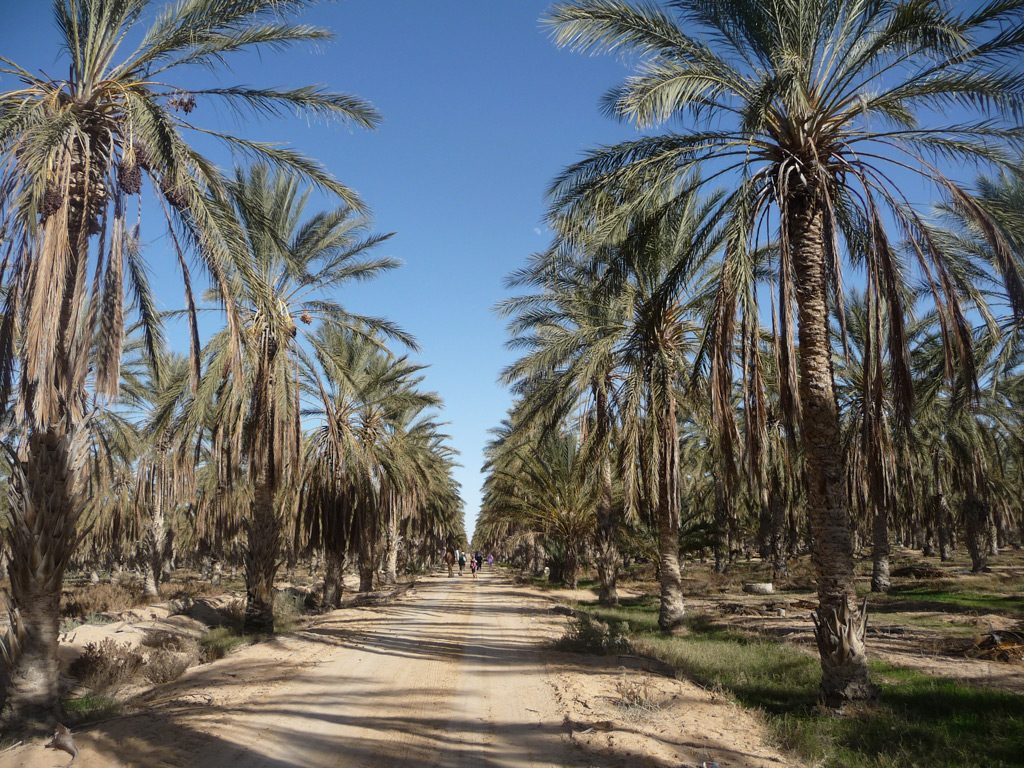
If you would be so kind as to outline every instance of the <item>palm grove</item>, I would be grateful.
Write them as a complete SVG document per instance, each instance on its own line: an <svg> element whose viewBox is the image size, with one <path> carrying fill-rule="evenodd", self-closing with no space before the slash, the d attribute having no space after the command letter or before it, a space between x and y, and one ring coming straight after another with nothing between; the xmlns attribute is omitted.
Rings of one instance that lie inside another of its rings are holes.
<svg viewBox="0 0 1024 768"><path fill-rule="evenodd" d="M616 603L616 578L625 556L655 562L660 583L660 626L670 632L684 621L680 553L712 552L718 570L754 547L775 574L805 551L813 562L819 602L813 617L822 670L821 697L829 706L873 696L864 639L867 618L855 590L855 561L862 551L871 556L871 589L887 589L891 539L944 559L965 546L977 571L1003 546L1021 541L1021 323L1024 304L1024 181L1020 178L1024 97L1024 2L960 4L918 0L627 3L619 0L579 0L555 6L545 19L557 44L574 50L621 54L633 72L604 97L605 112L643 131L636 139L594 150L559 174L549 191L552 244L508 280L520 295L502 303L520 358L505 372L516 401L489 448L485 498L476 538L573 585L583 562L595 566L603 603Z"/></svg>
<svg viewBox="0 0 1024 768"><path fill-rule="evenodd" d="M155 595L170 563L213 556L244 567L246 631L273 631L273 585L282 558L324 557L324 605L340 604L343 569L356 562L362 590L397 577L399 566L428 564L442 547L463 538L461 505L451 473L454 457L435 415L441 401L423 387L421 369L400 352L416 348L412 338L388 320L351 313L337 301L337 288L393 269L394 261L374 254L387 236L374 234L361 199L309 156L198 121L219 103L241 114L310 117L372 129L381 119L370 104L356 97L307 85L287 89L253 86L189 87L202 67L218 75L237 52L285 49L330 38L328 31L295 20L306 0L62 0L53 5L64 79L3 58L0 70L11 85L0 96L3 318L0 327L0 386L5 407L3 541L10 583L10 625L5 642L5 707L10 722L42 723L59 708L57 649L61 588L67 569L135 563L146 572L147 591ZM183 287L180 312L160 312L148 278L153 258L177 265ZM227 172L199 149L217 141L248 163ZM171 350L163 339L168 315L188 330L187 350ZM224 325L201 344L198 318L211 311Z"/></svg>

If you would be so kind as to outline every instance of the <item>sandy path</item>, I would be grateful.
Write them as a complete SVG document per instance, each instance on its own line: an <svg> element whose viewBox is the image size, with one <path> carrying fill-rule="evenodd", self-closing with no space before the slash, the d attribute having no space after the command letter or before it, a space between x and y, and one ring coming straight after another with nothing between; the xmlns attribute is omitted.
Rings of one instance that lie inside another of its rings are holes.
<svg viewBox="0 0 1024 768"><path fill-rule="evenodd" d="M326 615L293 636L247 648L221 661L191 670L184 678L143 696L141 713L99 724L75 736L83 752L76 763L80 768L143 766L226 768L484 767L489 768L700 765L703 760L717 760L721 766L778 766L784 762L763 744L757 723L740 710L692 685L642 671L643 662L552 653L544 645L562 632L564 618L551 613L545 597L488 572L477 578L428 577L397 604L371 609L349 609ZM631 715L615 705L615 689L625 675L646 685L660 703L657 711ZM63 755L28 745L0 756L0 768L65 765Z"/></svg>

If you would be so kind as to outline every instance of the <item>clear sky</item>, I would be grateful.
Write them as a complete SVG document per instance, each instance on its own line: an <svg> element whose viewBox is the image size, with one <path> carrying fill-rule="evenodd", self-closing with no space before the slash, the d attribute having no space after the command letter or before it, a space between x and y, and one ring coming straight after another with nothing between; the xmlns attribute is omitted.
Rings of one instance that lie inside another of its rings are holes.
<svg viewBox="0 0 1024 768"><path fill-rule="evenodd" d="M496 379L509 360L504 323L492 310L504 294L501 279L549 240L543 223L544 191L552 177L589 147L622 139L631 131L600 115L598 100L626 71L614 57L587 57L556 49L538 20L550 4L545 0L342 0L320 4L302 15L302 20L332 29L337 39L314 49L302 46L287 53L238 58L220 82L286 86L314 83L367 98L384 114L384 126L373 132L287 120L242 120L227 112L212 114L201 104L197 122L231 127L245 137L287 143L319 159L340 179L357 190L372 208L377 230L397 233L378 254L399 257L405 266L381 279L346 290L341 299L353 310L389 317L414 334L422 346L418 359L430 365L426 384L444 397L449 431L464 466L457 472L466 504L467 529L471 531L480 500L482 452L489 429L501 421L510 399ZM0 53L27 68L60 77L64 72L49 4L46 0L0 0L4 21L0 33ZM170 254L161 238L151 240L146 251L164 307L177 308L183 305ZM227 166L232 159L213 147L210 154ZM174 333L171 339L184 351L187 341Z"/></svg>

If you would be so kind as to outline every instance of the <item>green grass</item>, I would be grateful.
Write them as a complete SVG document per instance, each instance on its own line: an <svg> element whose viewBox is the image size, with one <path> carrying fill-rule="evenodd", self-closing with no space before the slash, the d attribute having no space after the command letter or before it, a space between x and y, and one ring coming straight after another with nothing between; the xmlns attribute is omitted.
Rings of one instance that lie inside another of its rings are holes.
<svg viewBox="0 0 1024 768"><path fill-rule="evenodd" d="M823 768L959 768L1024 766L1024 697L964 684L882 664L873 664L874 677L882 692L879 702L852 707L840 717L820 710L816 705L819 671L818 660L794 647L769 639L752 637L718 627L698 616L690 620L684 636L664 636L657 632L657 600L646 598L627 602L616 610L584 605L581 609L604 621L629 621L633 649L670 664L684 677L731 694L741 705L760 710L781 748Z"/></svg>
<svg viewBox="0 0 1024 768"><path fill-rule="evenodd" d="M243 617L241 612L225 625L208 630L198 639L202 663L216 660L224 657L238 648L268 640L277 635L287 634L293 631L300 625L304 610L303 601L301 597L282 592L275 595L274 610L275 631L273 635L267 634L246 634L242 631Z"/></svg>
<svg viewBox="0 0 1024 768"><path fill-rule="evenodd" d="M62 705L66 718L67 724L72 725L95 721L118 715L122 710L122 704L115 699L105 695L89 693L76 697L63 700Z"/></svg>
<svg viewBox="0 0 1024 768"><path fill-rule="evenodd" d="M894 608L904 605L912 605L917 608L928 608L939 611L977 611L1010 615L1024 615L1024 597L1019 590L1016 594L998 594L975 591L966 588L960 589L943 585L919 585L895 586L886 596L872 602Z"/></svg>
<svg viewBox="0 0 1024 768"><path fill-rule="evenodd" d="M244 635L232 627L222 626L207 631L199 639L201 658L204 663L222 658L238 648L251 644L259 639L256 635Z"/></svg>

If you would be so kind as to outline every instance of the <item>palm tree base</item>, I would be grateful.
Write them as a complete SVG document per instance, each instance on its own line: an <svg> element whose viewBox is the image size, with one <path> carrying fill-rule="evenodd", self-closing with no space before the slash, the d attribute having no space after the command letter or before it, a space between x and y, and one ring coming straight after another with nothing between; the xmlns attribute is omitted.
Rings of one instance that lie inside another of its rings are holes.
<svg viewBox="0 0 1024 768"><path fill-rule="evenodd" d="M267 601L248 594L242 633L249 634L273 634L275 630L275 623L272 599Z"/></svg>
<svg viewBox="0 0 1024 768"><path fill-rule="evenodd" d="M870 681L864 640L867 620L866 599L861 611L849 599L844 599L835 607L820 606L812 615L816 640L819 649L822 672L820 699L826 707L839 708L848 703L876 699L878 690Z"/></svg>
<svg viewBox="0 0 1024 768"><path fill-rule="evenodd" d="M25 604L29 609L12 615L17 621L17 625L12 625L11 633L18 638L11 649L16 659L6 682L6 698L1 702L4 710L2 725L6 731L38 736L51 728L60 715L59 692L59 666L57 661L58 623L60 592L50 595L37 595Z"/></svg>

